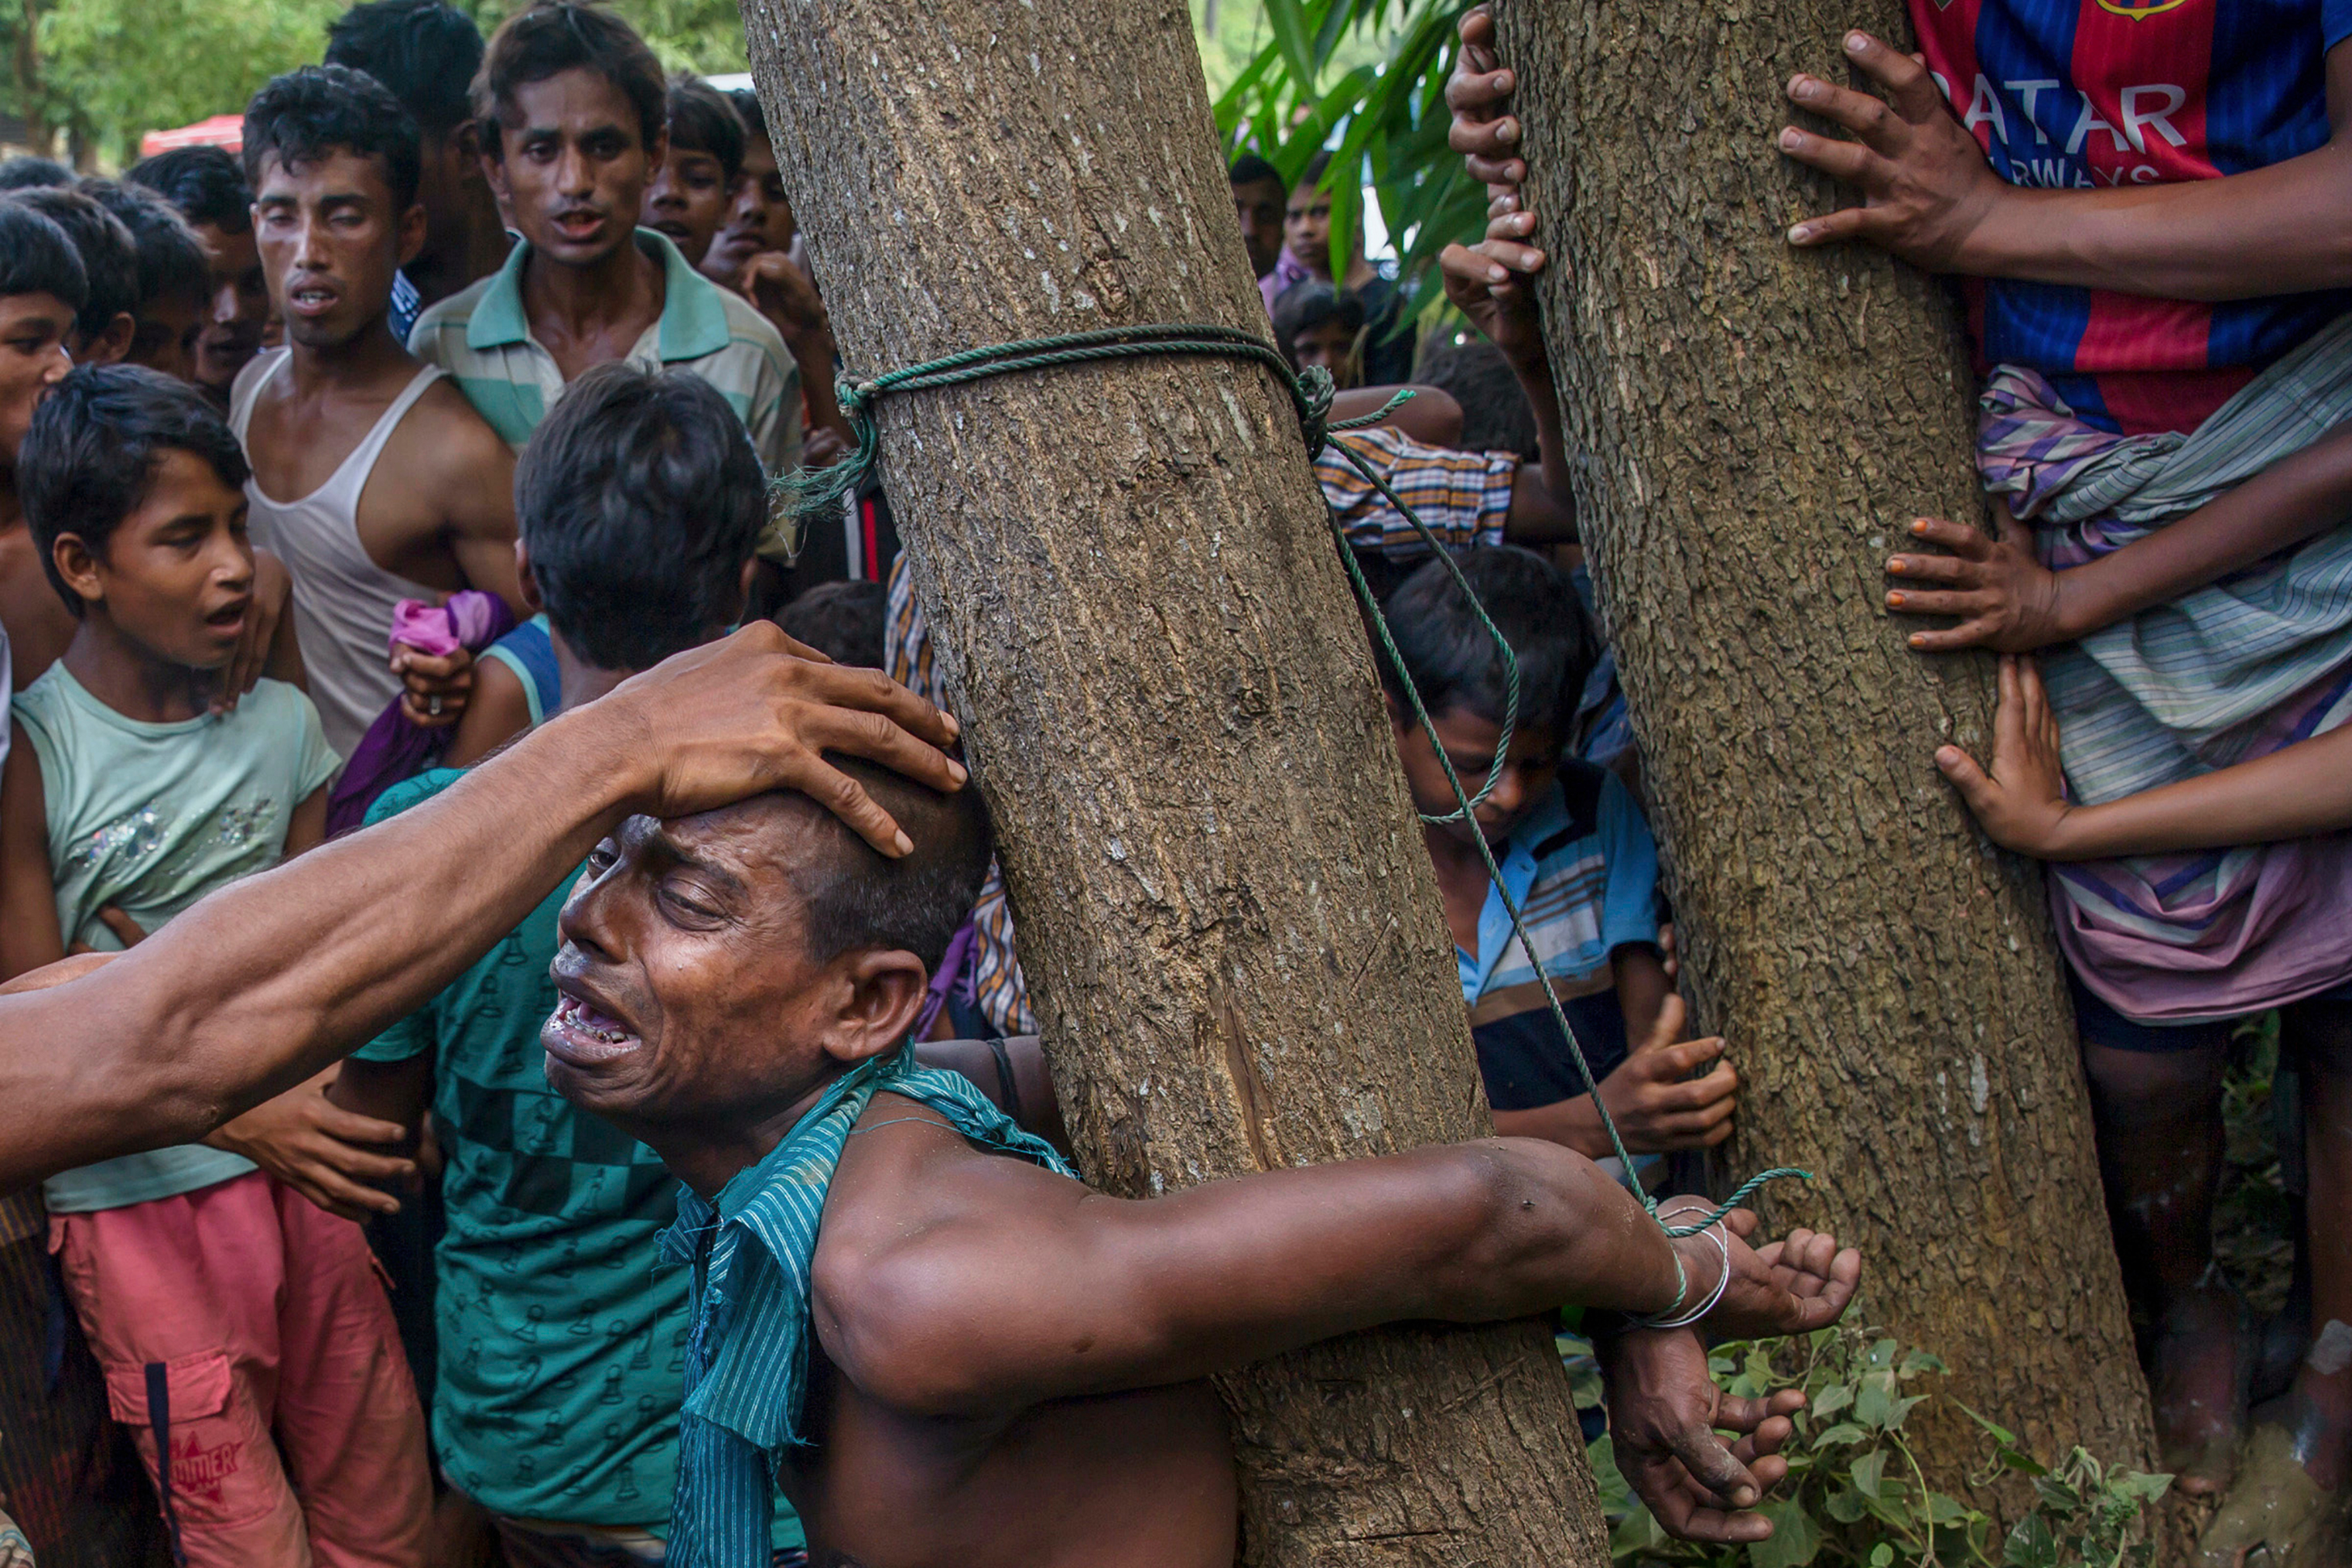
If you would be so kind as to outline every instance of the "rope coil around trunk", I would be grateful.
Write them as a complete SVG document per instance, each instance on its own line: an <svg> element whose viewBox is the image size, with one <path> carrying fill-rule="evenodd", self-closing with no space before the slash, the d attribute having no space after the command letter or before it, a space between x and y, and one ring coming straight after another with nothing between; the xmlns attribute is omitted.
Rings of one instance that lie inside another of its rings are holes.
<svg viewBox="0 0 2352 1568"><path fill-rule="evenodd" d="M1126 359L1216 357L1259 364L1272 372L1298 413L1310 461L1322 454L1331 434L1376 424L1414 394L1403 390L1375 413L1333 424L1328 419L1336 390L1327 371L1316 366L1296 374L1275 345L1251 332L1213 324L1181 323L1092 330L977 348L863 380L844 376L837 383L837 398L856 440L851 452L830 467L779 476L772 485L790 511L802 517L836 505L870 474L878 457L878 433L873 404L891 393L955 386L1009 373ZM1519 680L1517 657L1433 532L1356 450L1340 442L1334 448L1412 528L1444 567L1503 660L1509 679L1494 762L1477 792L1465 791L1441 742L1336 514L1328 515L1339 555L1386 657L1400 675L1417 723L1429 740L1458 805L1453 812L1420 815L1428 823L1468 822L1500 777L1518 718ZM1811 1181L1812 1173L1795 1167L1775 1167L1750 1177L1696 1225L1670 1225L1643 1184L1548 976L1544 996L1635 1197L1668 1237L1679 1239L1705 1232L1768 1182L1785 1176ZM1482 833L1472 832L1492 885L1510 918L1515 936L1537 976L1545 973L1519 909Z"/></svg>

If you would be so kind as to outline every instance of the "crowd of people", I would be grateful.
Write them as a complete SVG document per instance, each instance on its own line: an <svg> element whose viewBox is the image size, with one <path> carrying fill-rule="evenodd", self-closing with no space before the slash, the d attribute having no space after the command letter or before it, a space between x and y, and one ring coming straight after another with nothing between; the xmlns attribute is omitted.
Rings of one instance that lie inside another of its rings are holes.
<svg viewBox="0 0 2352 1568"><path fill-rule="evenodd" d="M241 148L166 152L110 181L29 157L0 164L0 976L36 994L104 985L272 886L451 904L434 962L320 956L362 1023L314 1025L283 999L200 1099L66 1127L0 1207L0 1564L691 1564L1232 1561L1233 1458L1206 1375L1358 1326L1591 1308L1619 1464L1669 1529L1710 1541L1758 1541L1790 1406L1718 1396L1698 1336L1800 1332L1837 1319L1861 1265L1825 1235L1750 1245L1751 1216L1674 1241L1636 1217L1602 1113L1650 1187L1693 1185L1738 1111L1736 1050L1687 1032L1639 758L1575 539L1572 463L1529 277L1547 264L1487 16L1464 19L1451 135L1492 198L1486 236L1442 260L1467 332L1415 340L1397 281L1334 225L1328 154L1290 182L1256 152L1229 169L1239 234L1283 354L1332 373L1343 419L1415 395L1316 459L1315 476L1395 640L1381 691L1435 875L1497 1141L1222 1184L1142 1204L1088 1199L1070 1164L985 809L951 758L929 632L880 488L803 530L771 486L848 449L830 325L755 97L666 73L625 21L584 0L533 0L488 37L445 0L364 0L246 107ZM2335 536L2352 476L2329 433L2339 375L2331 105L2352 115L2352 16L2299 4L2286 35L2148 64L2132 7L2055 19L1997 0L1916 11L1924 56L1846 40L1885 101L1802 77L1788 91L1857 140L1789 131L1785 152L1861 186L1867 204L1798 225L1791 244L1859 240L1969 277L1998 538L1931 518L1887 565L1892 611L1957 618L1911 643L2011 653L1995 756L1935 758L1997 840L2049 860L2118 1242L2139 1305L2166 1461L2192 1490L2230 1491L2206 1552L2317 1563L2352 1472L2351 954L2324 915L2352 801L2329 768L2352 675ZM520 804L538 858L489 894L436 883L381 844L468 879L486 799L659 681L803 650L831 660L806 735L862 706L900 726L762 784L583 830ZM2308 1108L2306 1289L2266 1343L2212 1265L2221 1071L2236 1022L2277 1007Z"/></svg>

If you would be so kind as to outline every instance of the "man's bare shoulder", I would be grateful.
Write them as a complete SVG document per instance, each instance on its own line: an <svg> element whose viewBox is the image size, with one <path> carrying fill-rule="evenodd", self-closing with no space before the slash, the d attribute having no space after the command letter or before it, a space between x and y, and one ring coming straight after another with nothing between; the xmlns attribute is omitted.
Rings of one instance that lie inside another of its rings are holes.
<svg viewBox="0 0 2352 1568"><path fill-rule="evenodd" d="M513 451L475 409L452 379L445 376L433 383L418 398L388 444L386 455L412 486L436 488L445 486L473 486L491 479L502 488L509 483L514 462Z"/></svg>
<svg viewBox="0 0 2352 1568"><path fill-rule="evenodd" d="M887 1092L877 1094L845 1144L826 1203L824 1235L867 1241L908 1234L909 1226L976 1223L1066 1205L1085 1194L1082 1185L1029 1161L974 1145L930 1106Z"/></svg>

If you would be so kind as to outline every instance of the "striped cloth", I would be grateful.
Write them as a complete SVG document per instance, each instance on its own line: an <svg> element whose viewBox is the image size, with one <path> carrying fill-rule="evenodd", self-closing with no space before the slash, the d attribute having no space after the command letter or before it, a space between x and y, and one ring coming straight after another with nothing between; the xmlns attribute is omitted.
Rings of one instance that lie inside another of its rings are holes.
<svg viewBox="0 0 2352 1568"><path fill-rule="evenodd" d="M1470 452L1423 445L1388 425L1333 434L1329 440L1361 455L1450 552L1500 544L1521 459L1508 452ZM1427 555L1428 549L1418 532L1340 453L1326 448L1314 462L1316 479L1351 546L1402 561Z"/></svg>
<svg viewBox="0 0 2352 1568"><path fill-rule="evenodd" d="M800 1422L808 1374L813 1260L823 1210L845 1141L877 1093L889 1092L932 1108L969 1140L992 1152L1026 1159L1067 1177L1076 1174L1049 1145L1024 1131L961 1075L918 1067L909 1045L844 1073L768 1155L728 1182L715 1207L681 1185L677 1223L662 1236L666 1259L692 1265L695 1278L685 1369L679 1467L671 1518L672 1568L768 1568L774 1470L791 1448L810 1441Z"/></svg>
<svg viewBox="0 0 2352 1568"><path fill-rule="evenodd" d="M976 937L970 948L968 975L971 1001L1004 1037L1038 1033L1014 946L1013 925L1000 861L993 858L971 917ZM909 559L903 549L892 563L887 589L885 634L885 672L894 680L945 710L948 706L944 685L936 673L927 624L913 594Z"/></svg>
<svg viewBox="0 0 2352 1568"><path fill-rule="evenodd" d="M2096 804L2263 755L2352 717L2352 528L2342 528L2042 656L2072 794ZM2051 895L2062 946L2083 982L2128 1018L2162 1024L2231 1017L2279 1005L2352 980L2352 946L2340 936L2352 909L2352 838L2334 836L2289 843L2055 866ZM2147 536L2307 445L2352 413L2352 315L2345 315L2262 374L2195 431L2122 438L2081 421L2039 373L2008 365L1994 371L1980 400L1979 465L1986 487L2032 525L2044 563L2065 570Z"/></svg>
<svg viewBox="0 0 2352 1568"><path fill-rule="evenodd" d="M774 327L746 300L702 277L663 235L640 227L635 243L663 269L664 300L660 315L621 358L650 369L677 368L689 371L719 392L741 421L766 473L775 476L799 467L803 442L799 370ZM523 277L532 247L519 241L499 271L427 308L419 316L407 341L412 354L449 372L475 410L519 453L569 384L552 353L533 336L523 299ZM779 511L761 536L757 549L763 558L788 563L796 549L797 531Z"/></svg>

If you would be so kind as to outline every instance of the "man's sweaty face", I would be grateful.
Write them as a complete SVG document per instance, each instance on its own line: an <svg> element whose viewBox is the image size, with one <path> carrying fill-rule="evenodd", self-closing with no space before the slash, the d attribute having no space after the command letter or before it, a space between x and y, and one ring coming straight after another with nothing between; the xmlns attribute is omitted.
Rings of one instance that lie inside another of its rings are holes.
<svg viewBox="0 0 2352 1568"><path fill-rule="evenodd" d="M560 1000L541 1031L549 1082L572 1102L627 1127L755 1119L788 1105L825 1077L829 1062L814 1040L823 967L807 960L800 899L782 861L797 840L777 820L780 803L765 798L672 822L634 816L593 852L559 919L562 945L551 968Z"/></svg>
<svg viewBox="0 0 2352 1568"><path fill-rule="evenodd" d="M402 260L403 224L383 160L335 148L289 168L273 153L264 158L256 199L256 236L275 305L292 340L312 349L337 346L381 322L391 300L394 274Z"/></svg>
<svg viewBox="0 0 2352 1568"><path fill-rule="evenodd" d="M494 189L510 208L515 224L535 251L559 265L591 267L629 242L641 214L649 181L666 152L666 137L647 147L635 110L621 89L599 72L577 67L517 88L497 120L502 156L488 165Z"/></svg>

